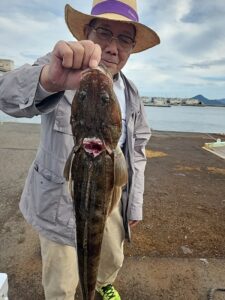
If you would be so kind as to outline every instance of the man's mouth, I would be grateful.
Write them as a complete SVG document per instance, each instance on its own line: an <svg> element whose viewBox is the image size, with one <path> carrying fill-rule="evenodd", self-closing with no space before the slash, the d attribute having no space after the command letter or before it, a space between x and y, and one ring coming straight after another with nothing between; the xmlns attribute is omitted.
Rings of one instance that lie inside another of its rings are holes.
<svg viewBox="0 0 225 300"><path fill-rule="evenodd" d="M96 157L102 153L105 149L105 146L102 141L98 138L92 137L94 138L84 138L83 143L83 147L85 151L94 157Z"/></svg>
<svg viewBox="0 0 225 300"><path fill-rule="evenodd" d="M118 62L116 61L104 59L102 59L103 63L110 64L118 65Z"/></svg>

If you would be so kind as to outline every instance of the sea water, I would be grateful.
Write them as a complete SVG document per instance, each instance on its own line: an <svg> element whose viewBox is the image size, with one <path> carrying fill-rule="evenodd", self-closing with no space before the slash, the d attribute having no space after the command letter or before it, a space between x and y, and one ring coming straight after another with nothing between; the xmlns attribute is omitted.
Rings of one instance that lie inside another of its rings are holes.
<svg viewBox="0 0 225 300"><path fill-rule="evenodd" d="M225 107L212 107L204 106L206 107L184 106L158 107L153 107L145 106L145 109L150 127L155 130L168 131L189 132L212 133L220 133L225 134Z"/></svg>
<svg viewBox="0 0 225 300"><path fill-rule="evenodd" d="M209 107L182 106L160 107L145 106L145 109L149 125L153 130L168 131L189 132L212 133L225 133L225 107ZM0 111L0 122L12 122L33 123L40 124L40 115L33 118L14 118L7 115Z"/></svg>

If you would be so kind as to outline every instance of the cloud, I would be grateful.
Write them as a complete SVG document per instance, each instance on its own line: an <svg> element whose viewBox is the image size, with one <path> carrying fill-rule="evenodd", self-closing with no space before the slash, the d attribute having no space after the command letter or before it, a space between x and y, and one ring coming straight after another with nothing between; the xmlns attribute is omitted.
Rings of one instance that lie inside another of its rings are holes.
<svg viewBox="0 0 225 300"><path fill-rule="evenodd" d="M210 67L219 66L224 67L225 65L225 57L222 58L214 60L209 60L201 61L196 63L192 63L192 64L185 66L188 68L196 68L209 69Z"/></svg>
<svg viewBox="0 0 225 300"><path fill-rule="evenodd" d="M159 33L164 50L171 49L175 53L181 53L185 56L200 56L205 55L212 51L212 56L214 53L215 47L224 50L225 40L224 29L224 18L225 6L221 0L217 0L213 1L209 0L204 1L204 5L200 5L199 2L192 0L173 0L169 1L163 0L153 0L148 4L145 0L142 6L145 23L153 17L157 32Z"/></svg>
<svg viewBox="0 0 225 300"><path fill-rule="evenodd" d="M183 22L192 23L199 23L197 24L207 23L211 24L218 20L224 19L225 9L224 1L218 0L210 1L212 0L204 0L204 5L196 1L192 1L191 9L190 9L188 13L183 16L182 20Z"/></svg>
<svg viewBox="0 0 225 300"><path fill-rule="evenodd" d="M224 90L225 58L225 37L224 33L225 23L224 17L225 13L224 0L206 0L202 1L190 0L137 0L139 9L140 21L155 30L160 36L161 44L142 53L132 55L124 69L125 74L133 80L140 90L140 94L176 96L192 96L200 93L210 98L224 98L225 94ZM13 59L17 68L25 63L32 63L39 57L52 50L56 42L61 39L69 40L73 39L64 21L64 5L69 2L74 8L88 14L93 0L86 1L84 6L84 1L64 0L51 1L37 0L24 1L18 0L0 0L0 40L5 42L0 43L0 58L6 58Z"/></svg>
<svg viewBox="0 0 225 300"><path fill-rule="evenodd" d="M218 83L222 82L225 82L225 76L216 76L212 77L208 76L202 77L203 80L213 81L216 82L220 82Z"/></svg>
<svg viewBox="0 0 225 300"><path fill-rule="evenodd" d="M15 61L15 65L19 66L27 62L32 63L37 57L42 56L51 50L57 41L64 38L71 39L71 36L66 27L63 17L63 6L59 14L59 9L56 8L51 1L51 6L43 1L32 1L25 3L20 1L10 0L10 5L13 9L8 10L9 4L6 5L6 1L0 4L0 40L4 41L0 47L0 58L9 58ZM58 1L61 2L61 7L63 1Z"/></svg>

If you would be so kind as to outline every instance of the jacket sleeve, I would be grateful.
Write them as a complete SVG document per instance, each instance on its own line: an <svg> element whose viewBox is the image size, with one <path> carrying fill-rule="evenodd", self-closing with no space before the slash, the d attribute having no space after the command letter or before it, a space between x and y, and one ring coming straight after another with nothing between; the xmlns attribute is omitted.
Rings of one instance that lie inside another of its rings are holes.
<svg viewBox="0 0 225 300"><path fill-rule="evenodd" d="M39 59L32 65L26 64L15 70L8 72L4 75L0 77L0 110L11 116L16 117L26 117L30 118L34 116L39 114L48 113L53 110L61 98L64 92L57 93L49 96L43 99L37 99L37 93L38 87L40 74L42 69L45 64L49 63L50 59L50 54L49 54Z"/></svg>
<svg viewBox="0 0 225 300"><path fill-rule="evenodd" d="M137 114L134 126L134 136L133 134L134 142L134 153L133 157L134 171L133 185L134 183L133 191L130 195L129 201L131 201L130 211L130 215L129 220L142 220L143 216L143 205L144 183L145 179L144 174L147 160L145 153L145 147L147 143L150 138L151 134L150 128L149 128L146 115L144 110L144 106L140 98L138 96L140 105L140 109Z"/></svg>

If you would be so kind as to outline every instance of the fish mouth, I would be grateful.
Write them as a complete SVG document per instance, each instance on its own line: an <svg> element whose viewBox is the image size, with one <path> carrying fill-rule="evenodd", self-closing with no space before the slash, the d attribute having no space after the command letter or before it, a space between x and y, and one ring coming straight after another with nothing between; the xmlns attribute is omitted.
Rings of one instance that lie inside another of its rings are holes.
<svg viewBox="0 0 225 300"><path fill-rule="evenodd" d="M91 75L93 70L97 70L107 76L111 81L113 84L113 78L112 78L113 76L110 71L105 64L101 62L98 66L92 69L88 68L81 72L82 78L83 80L87 75Z"/></svg>
<svg viewBox="0 0 225 300"><path fill-rule="evenodd" d="M104 143L98 138L92 137L94 138L84 138L83 143L83 148L85 151L86 152L95 158L96 157L98 156L106 149Z"/></svg>

